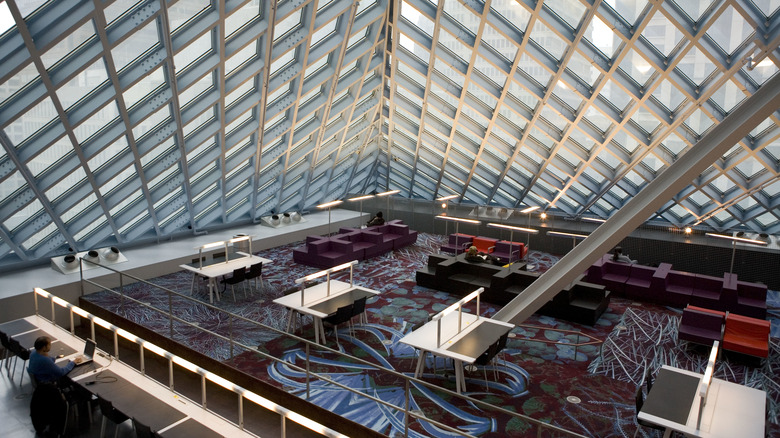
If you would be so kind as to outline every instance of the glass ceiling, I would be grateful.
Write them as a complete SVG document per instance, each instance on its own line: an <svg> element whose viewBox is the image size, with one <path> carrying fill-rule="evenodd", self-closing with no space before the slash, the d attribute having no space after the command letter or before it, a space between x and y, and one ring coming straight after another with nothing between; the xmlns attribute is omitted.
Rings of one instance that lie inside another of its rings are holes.
<svg viewBox="0 0 780 438"><path fill-rule="evenodd" d="M565 217L609 217L778 72L780 61L780 0L664 1L592 0L329 0L244 1L172 0L0 0L0 266L43 259L63 252L147 240L256 220L273 212L300 210L351 194L398 189L404 197L428 200L456 193L462 203L514 207L532 205ZM780 114L774 113L650 219L678 226L701 224L717 230L736 229L780 233Z"/></svg>

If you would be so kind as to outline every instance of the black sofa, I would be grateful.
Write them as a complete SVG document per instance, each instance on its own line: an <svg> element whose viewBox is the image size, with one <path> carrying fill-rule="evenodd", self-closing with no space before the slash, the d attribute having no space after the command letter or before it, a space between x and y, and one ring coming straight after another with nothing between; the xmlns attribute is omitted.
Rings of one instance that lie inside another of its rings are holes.
<svg viewBox="0 0 780 438"><path fill-rule="evenodd" d="M486 263L473 263L465 260L465 254L450 256L434 254L429 256L427 265L416 273L416 280L418 285L463 296L481 287L485 289L481 296L483 301L499 305L505 305L520 294L540 275L536 273L526 271L526 264L518 262L507 268ZM593 325L608 307L610 294L603 286L577 280L571 284L543 307L539 313L576 322Z"/></svg>

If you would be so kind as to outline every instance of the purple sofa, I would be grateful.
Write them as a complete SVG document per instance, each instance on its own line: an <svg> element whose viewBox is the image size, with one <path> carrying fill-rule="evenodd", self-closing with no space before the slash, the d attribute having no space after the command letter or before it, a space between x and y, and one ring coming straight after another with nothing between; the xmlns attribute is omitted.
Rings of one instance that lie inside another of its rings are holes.
<svg viewBox="0 0 780 438"><path fill-rule="evenodd" d="M618 296L623 296L625 293L625 282L629 279L632 264L627 263L611 261L611 255L605 255L590 267L587 273L587 282L605 285L609 291Z"/></svg>
<svg viewBox="0 0 780 438"><path fill-rule="evenodd" d="M737 303L735 313L759 319L765 319L767 312L767 287L765 284L744 282L745 281L737 281Z"/></svg>
<svg viewBox="0 0 780 438"><path fill-rule="evenodd" d="M516 261L524 259L527 254L528 250L524 243L506 241L503 240L496 242L494 251L490 254L505 263L512 263Z"/></svg>
<svg viewBox="0 0 780 438"><path fill-rule="evenodd" d="M394 220L380 226L376 226L363 229L349 228L341 228L338 234L329 237L325 236L308 236L304 245L293 250L293 260L298 263L325 269L354 260L365 260L414 243L417 237L417 232L410 229L399 220Z"/></svg>
<svg viewBox="0 0 780 438"><path fill-rule="evenodd" d="M701 274L695 274L695 280L689 303L695 306L711 309L726 310L721 302L721 294L724 284L724 278L713 277Z"/></svg>
<svg viewBox="0 0 780 438"><path fill-rule="evenodd" d="M656 299L654 292L651 288L652 280L657 268L634 264L630 264L630 276L625 282L625 294L627 298L648 301L655 301Z"/></svg>

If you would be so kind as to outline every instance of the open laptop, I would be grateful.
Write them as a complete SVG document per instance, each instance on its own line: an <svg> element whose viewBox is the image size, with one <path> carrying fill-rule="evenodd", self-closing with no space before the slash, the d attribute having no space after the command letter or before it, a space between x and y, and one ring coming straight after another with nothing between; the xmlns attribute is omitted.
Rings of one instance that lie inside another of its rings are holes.
<svg viewBox="0 0 780 438"><path fill-rule="evenodd" d="M92 339L87 339L85 343L84 352L70 359L75 362L79 357L83 360L79 363L75 363L77 367L93 362L93 357L95 353L96 344Z"/></svg>

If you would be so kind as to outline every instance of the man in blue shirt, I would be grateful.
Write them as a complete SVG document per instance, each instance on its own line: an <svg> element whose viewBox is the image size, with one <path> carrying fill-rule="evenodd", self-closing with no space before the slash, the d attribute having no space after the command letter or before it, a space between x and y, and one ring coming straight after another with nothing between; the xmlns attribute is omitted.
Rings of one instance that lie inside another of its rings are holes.
<svg viewBox="0 0 780 438"><path fill-rule="evenodd" d="M30 355L28 369L29 373L40 383L56 382L60 377L64 376L75 367L77 362L72 361L68 361L67 365L61 367L55 364L55 358L48 356L51 349L51 339L46 336L42 336L35 340L34 346L35 350ZM76 361L80 361L79 357Z"/></svg>

